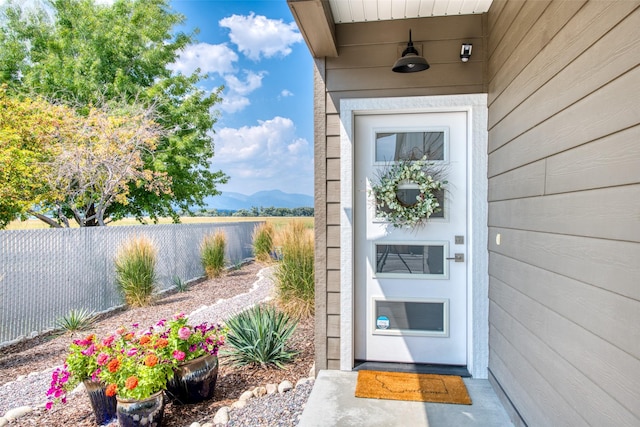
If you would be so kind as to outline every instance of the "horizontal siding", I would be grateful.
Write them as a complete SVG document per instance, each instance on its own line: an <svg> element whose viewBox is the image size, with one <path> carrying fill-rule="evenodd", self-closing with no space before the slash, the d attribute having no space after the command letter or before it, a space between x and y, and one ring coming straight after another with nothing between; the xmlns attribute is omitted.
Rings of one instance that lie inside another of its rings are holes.
<svg viewBox="0 0 640 427"><path fill-rule="evenodd" d="M528 425L640 425L640 393L636 385L640 379L640 291L640 103L640 57L634 49L640 42L640 2L529 1L521 2L494 0L486 21L491 24L488 41L489 141L490 367L493 376Z"/></svg>
<svg viewBox="0 0 640 427"><path fill-rule="evenodd" d="M491 302L499 306L522 324L527 330L541 340L555 352L558 360L564 359L591 379L597 387L581 390L582 395L596 393L598 387L620 404L618 408L623 408L627 414L621 414L620 418L635 420L635 423L627 423L623 425L637 425L640 421L640 406L636 404L640 398L640 391L636 385L640 378L640 360L611 345L607 342L514 289L509 285L492 278L490 290ZM555 421L551 425L574 420L573 412L565 414L556 414ZM505 334L508 326L492 321L492 327ZM568 380L565 375L555 379L553 383ZM510 371L519 371L517 363L510 367ZM523 346L514 339L512 345L516 348ZM538 372L547 367L542 365L534 367ZM501 354L502 359L510 363L510 358ZM535 394L536 399L543 398Z"/></svg>
<svg viewBox="0 0 640 427"><path fill-rule="evenodd" d="M493 202L489 203L489 226L537 231L636 242L640 242L640 222L637 216L640 211L640 184L634 185L591 190L578 192Z"/></svg>
<svg viewBox="0 0 640 427"><path fill-rule="evenodd" d="M637 243L585 237L579 237L553 233L545 233L503 228L490 228L489 249L492 253L508 256L514 259L549 271L635 300L640 302L640 261L640 247ZM496 242L496 237L500 233L500 246Z"/></svg>

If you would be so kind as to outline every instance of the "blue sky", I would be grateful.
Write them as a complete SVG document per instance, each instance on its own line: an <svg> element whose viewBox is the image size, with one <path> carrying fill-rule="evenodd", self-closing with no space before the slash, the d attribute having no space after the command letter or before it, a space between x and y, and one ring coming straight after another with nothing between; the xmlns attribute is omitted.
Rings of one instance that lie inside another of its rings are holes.
<svg viewBox="0 0 640 427"><path fill-rule="evenodd" d="M214 130L215 155L211 164L214 170L222 170L230 176L229 184L220 186L220 190L251 194L258 191L277 189L290 193L313 194L313 72L312 59L291 15L285 0L235 1L221 0L171 0L172 8L187 18L182 30L191 31L198 27L197 43L182 53L180 59L173 67L176 72L190 73L197 67L210 76L202 84L208 91L224 85L223 102L218 105L219 115Z"/></svg>

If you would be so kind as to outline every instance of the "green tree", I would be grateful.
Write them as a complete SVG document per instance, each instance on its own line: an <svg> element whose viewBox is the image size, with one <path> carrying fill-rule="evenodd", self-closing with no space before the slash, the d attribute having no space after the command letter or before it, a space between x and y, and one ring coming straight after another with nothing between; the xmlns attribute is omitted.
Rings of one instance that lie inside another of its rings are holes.
<svg viewBox="0 0 640 427"><path fill-rule="evenodd" d="M171 216L178 222L180 211L190 212L196 206L203 206L204 197L219 194L215 186L227 181L227 176L220 171L212 171L209 163L213 155L212 129L216 119L211 109L220 101L220 89L209 93L197 88L204 76L197 72L191 75L172 74L168 66L175 61L180 50L195 41L194 35L174 31L175 27L184 22L184 16L171 11L168 0L117 0L111 5L96 4L91 0L49 0L50 10L23 11L12 0L0 11L0 81L8 84L12 91L20 93L36 93L48 99L63 101L75 106L80 113L87 115L93 105L105 105L107 101L116 100L140 104L146 108L153 106L157 114L155 121L168 132L161 137L153 154L143 155L144 169L154 173L167 174L170 179L169 191L157 191L131 182L125 200L115 200L104 213L105 218L118 219L131 214L140 219L148 215L155 219L160 216Z"/></svg>

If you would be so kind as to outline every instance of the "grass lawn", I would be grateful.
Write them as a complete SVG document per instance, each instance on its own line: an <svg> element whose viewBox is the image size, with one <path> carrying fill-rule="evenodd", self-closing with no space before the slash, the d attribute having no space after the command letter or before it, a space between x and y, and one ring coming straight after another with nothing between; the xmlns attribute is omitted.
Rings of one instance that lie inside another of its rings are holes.
<svg viewBox="0 0 640 427"><path fill-rule="evenodd" d="M255 221L265 220L272 223L277 230L294 220L298 220L302 221L306 228L313 228L314 222L314 217L181 217L181 222L185 224L200 223L240 222ZM13 221L7 226L6 230L18 230L37 229L50 228L46 223L36 219L30 219L25 221ZM127 218L110 224L109 226L140 225L134 218ZM163 218L159 220L159 224L168 224L172 222L170 218Z"/></svg>

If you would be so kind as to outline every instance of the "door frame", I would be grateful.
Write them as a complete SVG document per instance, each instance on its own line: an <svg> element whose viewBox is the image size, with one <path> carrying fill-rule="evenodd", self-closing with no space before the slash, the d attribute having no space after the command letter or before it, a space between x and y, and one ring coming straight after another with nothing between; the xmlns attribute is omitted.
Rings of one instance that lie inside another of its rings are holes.
<svg viewBox="0 0 640 427"><path fill-rule="evenodd" d="M488 183L487 175L488 119L487 94L462 95L345 99L340 100L340 173L341 183L340 206L340 242L341 246L340 299L341 328L340 333L340 370L351 371L354 367L354 300L354 229L353 225L354 185L354 135L355 115L419 113L461 111L467 113L467 231L467 369L474 378L487 378L488 374L488 269Z"/></svg>

